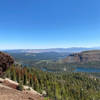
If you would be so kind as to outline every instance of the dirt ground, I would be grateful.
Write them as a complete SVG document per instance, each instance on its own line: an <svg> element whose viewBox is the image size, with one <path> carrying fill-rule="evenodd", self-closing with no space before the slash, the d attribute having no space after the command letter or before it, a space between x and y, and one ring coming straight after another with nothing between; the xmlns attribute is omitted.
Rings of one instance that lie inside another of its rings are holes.
<svg viewBox="0 0 100 100"><path fill-rule="evenodd" d="M40 96L40 95L32 93L31 91L20 91L10 88L6 86L0 85L0 100L44 100L43 97Z"/></svg>
<svg viewBox="0 0 100 100"><path fill-rule="evenodd" d="M30 91L26 89L24 91L20 91L16 89L16 86L19 84L15 82L8 79L1 79L0 77L0 100L44 100L44 98L37 92L33 90ZM23 87L28 88L26 86Z"/></svg>

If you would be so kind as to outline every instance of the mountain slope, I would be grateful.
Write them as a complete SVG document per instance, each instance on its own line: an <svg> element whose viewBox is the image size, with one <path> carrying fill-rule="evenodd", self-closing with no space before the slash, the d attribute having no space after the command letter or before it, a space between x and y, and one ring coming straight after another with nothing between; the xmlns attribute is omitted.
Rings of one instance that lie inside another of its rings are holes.
<svg viewBox="0 0 100 100"><path fill-rule="evenodd" d="M5 70L6 72L6 69L14 63L14 59L9 55L5 53L1 52L0 53L0 77Z"/></svg>
<svg viewBox="0 0 100 100"><path fill-rule="evenodd" d="M86 51L79 53L74 53L70 55L65 59L64 58L64 62L69 63L83 63L96 62L100 62L100 50L93 50L91 51Z"/></svg>
<svg viewBox="0 0 100 100"><path fill-rule="evenodd" d="M22 90L24 91L19 91L18 89L20 85L20 84L16 82L5 78L5 79L0 78L0 100L43 100L45 99L41 96L43 95L41 95L30 87L28 86L23 86L22 84L23 89ZM7 74L5 74L7 70L8 69L10 68L13 63L14 65L14 59L9 55L5 53L1 52L0 53L0 77L6 77L5 75ZM14 75L11 76L14 77ZM21 83L21 80L20 81Z"/></svg>
<svg viewBox="0 0 100 100"><path fill-rule="evenodd" d="M10 88L7 86L0 84L0 100L44 100L43 97L42 97L35 93L27 90L23 91L19 91L15 89L11 88Z"/></svg>

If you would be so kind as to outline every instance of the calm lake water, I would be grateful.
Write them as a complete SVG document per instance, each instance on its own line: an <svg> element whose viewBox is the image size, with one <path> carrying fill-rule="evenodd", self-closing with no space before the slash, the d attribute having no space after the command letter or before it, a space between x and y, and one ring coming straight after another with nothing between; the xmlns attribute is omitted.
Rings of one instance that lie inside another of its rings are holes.
<svg viewBox="0 0 100 100"><path fill-rule="evenodd" d="M99 74L100 70L99 68L86 68L78 67L80 68L76 68L74 72L98 72Z"/></svg>
<svg viewBox="0 0 100 100"><path fill-rule="evenodd" d="M91 72L96 73L100 73L100 68L86 68L80 67L78 68L77 68L73 71L76 72ZM55 71L46 69L47 68L41 68L42 71L52 72L56 72Z"/></svg>
<svg viewBox="0 0 100 100"><path fill-rule="evenodd" d="M42 71L47 72L55 72L55 71L44 68L41 68Z"/></svg>

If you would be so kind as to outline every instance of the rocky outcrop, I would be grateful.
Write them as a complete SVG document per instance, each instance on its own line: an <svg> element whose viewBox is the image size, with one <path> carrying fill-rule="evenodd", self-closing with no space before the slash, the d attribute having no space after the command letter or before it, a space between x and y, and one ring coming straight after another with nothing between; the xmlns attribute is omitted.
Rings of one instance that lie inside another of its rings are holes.
<svg viewBox="0 0 100 100"><path fill-rule="evenodd" d="M14 63L14 59L9 55L5 53L1 52L0 53L0 77L3 73L4 72L7 70L8 66L9 67Z"/></svg>
<svg viewBox="0 0 100 100"><path fill-rule="evenodd" d="M79 53L75 53L70 55L65 59L63 61L67 63L82 63L95 62L100 62L100 50L96 50L92 51L87 51Z"/></svg>

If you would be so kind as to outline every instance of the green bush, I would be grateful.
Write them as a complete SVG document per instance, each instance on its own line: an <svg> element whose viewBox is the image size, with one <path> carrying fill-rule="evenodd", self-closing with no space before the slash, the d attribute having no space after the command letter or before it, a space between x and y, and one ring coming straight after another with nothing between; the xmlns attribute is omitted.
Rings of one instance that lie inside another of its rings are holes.
<svg viewBox="0 0 100 100"><path fill-rule="evenodd" d="M23 85L21 81L18 86L18 90L23 91L24 87L23 89Z"/></svg>

